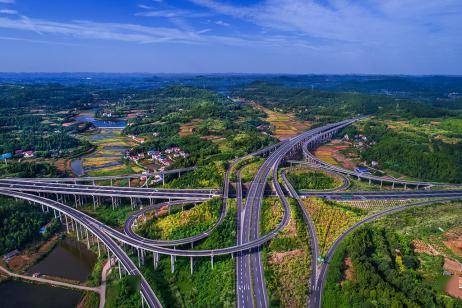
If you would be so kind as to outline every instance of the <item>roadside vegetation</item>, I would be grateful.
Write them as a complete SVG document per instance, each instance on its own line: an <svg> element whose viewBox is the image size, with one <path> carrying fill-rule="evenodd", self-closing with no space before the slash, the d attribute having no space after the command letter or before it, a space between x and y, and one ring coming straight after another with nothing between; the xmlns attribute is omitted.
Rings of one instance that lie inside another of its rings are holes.
<svg viewBox="0 0 462 308"><path fill-rule="evenodd" d="M336 251L329 268L323 302L323 307L345 307L370 305L391 306L421 306L462 307L462 301L448 295L457 291L457 284L452 287L451 280L457 278L458 271L452 260L460 260L462 253L454 244L459 238L453 236L453 230L461 226L460 219L462 212L461 203L456 203L432 205L421 208L411 208L399 213L388 216L358 229L348 236ZM453 275L444 274L446 271Z"/></svg>
<svg viewBox="0 0 462 308"><path fill-rule="evenodd" d="M310 214L314 222L317 234L319 244L320 256L325 255L337 238L352 225L366 216L366 211L358 208L328 200L319 198L311 198L307 199L303 199L304 205Z"/></svg>
<svg viewBox="0 0 462 308"><path fill-rule="evenodd" d="M25 201L16 201L12 198L0 197L0 221L2 222L0 225L0 254L3 254L15 249L19 249L23 248L28 244L36 240L45 239L52 235L59 226L59 223L52 218L52 213L43 213L39 207L30 205ZM43 234L39 233L40 228L48 224L47 229Z"/></svg>
<svg viewBox="0 0 462 308"><path fill-rule="evenodd" d="M117 206L113 209L111 204L107 204L107 202L102 202L102 204L98 206L94 207L93 204L88 204L81 208L79 207L78 209L95 218L101 222L115 228L123 227L126 220L134 211L129 204L123 203Z"/></svg>
<svg viewBox="0 0 462 308"><path fill-rule="evenodd" d="M298 190L302 190L306 189L311 190L326 190L336 188L342 184L341 180L338 178L321 171L311 171L304 168L292 168L294 169L289 169L286 175L289 182L293 185L294 189Z"/></svg>
<svg viewBox="0 0 462 308"><path fill-rule="evenodd" d="M216 198L197 205L193 205L191 208L163 217L150 219L138 226L136 232L142 236L153 239L170 240L182 239L196 235L206 231L215 224L218 219L220 213L220 209L222 205L222 199Z"/></svg>
<svg viewBox="0 0 462 308"><path fill-rule="evenodd" d="M106 302L105 307L111 308L128 307L138 307L141 305L140 284L140 276L126 275L121 278L115 277L118 273L116 275L114 270L111 278L108 282L106 293Z"/></svg>
<svg viewBox="0 0 462 308"><path fill-rule="evenodd" d="M156 294L164 305L174 307L235 307L235 261L229 256L215 256L212 270L210 258L199 257L193 259L194 265L193 274L191 275L189 258L181 257L177 257L175 261L175 272L171 273L169 257L160 257L159 268L155 270L150 266L143 268L143 273L151 284ZM201 242L195 249L211 249L231 246L235 244L236 238L236 209L235 200L231 198L228 214L222 224L208 237Z"/></svg>
<svg viewBox="0 0 462 308"><path fill-rule="evenodd" d="M299 307L306 306L308 295L309 286L310 262L309 241L305 224L300 210L291 199L290 202L291 219L287 226L283 231L270 241L268 245L263 248L262 257L264 265L265 274L265 278L270 299L270 305L280 307ZM266 234L275 228L282 218L283 210L278 198L265 198L262 207L261 234Z"/></svg>

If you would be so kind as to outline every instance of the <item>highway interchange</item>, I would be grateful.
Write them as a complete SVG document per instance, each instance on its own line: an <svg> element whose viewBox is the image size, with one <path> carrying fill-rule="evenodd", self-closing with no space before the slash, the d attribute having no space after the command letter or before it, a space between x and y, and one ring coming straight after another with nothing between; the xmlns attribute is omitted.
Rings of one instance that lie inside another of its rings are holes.
<svg viewBox="0 0 462 308"><path fill-rule="evenodd" d="M170 256L173 272L175 256L190 257L193 272L193 257L210 257L213 267L213 256L231 254L236 257L236 306L241 307L269 307L269 298L265 283L261 251L262 246L277 235L288 223L290 219L289 203L278 180L279 165L293 152L301 149L309 164L331 173L341 174L344 180L342 187L334 191L312 192L298 193L287 180L284 169L281 173L281 179L285 190L289 196L297 201L302 210L310 238L312 276L309 283L310 287L308 306L313 307L320 307L322 294L328 263L318 264L318 245L314 223L302 203L301 198L315 196L339 200L396 199L419 198L439 198L433 201L425 201L412 206L420 206L435 202L462 198L462 190L416 190L364 192L344 192L349 185L348 176L382 184L389 183L418 188L443 185L439 183L428 182L404 181L361 174L332 166L321 161L313 156L309 149L329 140L341 129L360 119L356 118L312 129L278 144L261 150L250 155L268 155L256 174L247 192L244 205L240 169L236 171L237 237L235 246L206 250L193 249L192 244L208 237L226 218L230 186L231 167L244 158L234 160L224 177L224 186L222 191L210 189L159 189L77 184L77 182L111 181L122 178L115 177L76 179L0 179L0 194L23 199L42 205L57 211L76 222L100 240L117 259L129 275L140 275L142 299L151 307L161 307L162 305L137 267L122 247L127 245L137 250L139 267L148 252L153 254L154 265L160 254ZM196 204L221 195L223 199L219 220L207 231L192 237L173 241L146 239L134 233L133 228L139 220L144 219L147 212L155 211L163 207L177 206L183 204ZM74 195L107 198L127 198L148 199L150 204L137 211L126 221L123 232L114 229L85 214L77 209L58 201L51 200L49 196ZM284 209L284 216L275 229L264 235L260 235L261 206L270 175L272 186ZM347 230L337 241L325 257L328 262L341 240L353 230L363 224L388 214L405 209L410 205L385 210L369 217ZM169 200L155 204L154 199ZM180 249L187 244L191 244L190 249ZM138 175L124 178L136 178Z"/></svg>

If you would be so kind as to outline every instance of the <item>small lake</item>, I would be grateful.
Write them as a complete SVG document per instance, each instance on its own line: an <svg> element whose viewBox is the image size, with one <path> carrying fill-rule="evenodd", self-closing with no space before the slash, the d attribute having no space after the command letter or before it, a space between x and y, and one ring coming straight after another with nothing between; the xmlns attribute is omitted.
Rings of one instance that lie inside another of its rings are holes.
<svg viewBox="0 0 462 308"><path fill-rule="evenodd" d="M82 297L82 293L80 291L54 287L47 285L42 285L10 280L2 283L0 283L0 307L5 308L37 307L58 308L72 308L76 307Z"/></svg>
<svg viewBox="0 0 462 308"><path fill-rule="evenodd" d="M79 159L71 161L71 169L73 173L77 176L83 176L85 173L83 166L83 161Z"/></svg>
<svg viewBox="0 0 462 308"><path fill-rule="evenodd" d="M124 128L127 124L128 123L124 120L103 120L95 119L93 116L85 114L81 114L83 115L76 116L74 119L79 122L88 122L93 123L96 127L101 128L109 128L107 127L116 128Z"/></svg>
<svg viewBox="0 0 462 308"><path fill-rule="evenodd" d="M43 259L26 271L30 274L38 272L41 274L60 277L83 282L86 281L93 268L96 261L96 257L92 252L87 249L85 245L72 239L65 238L67 239L60 240L53 250Z"/></svg>

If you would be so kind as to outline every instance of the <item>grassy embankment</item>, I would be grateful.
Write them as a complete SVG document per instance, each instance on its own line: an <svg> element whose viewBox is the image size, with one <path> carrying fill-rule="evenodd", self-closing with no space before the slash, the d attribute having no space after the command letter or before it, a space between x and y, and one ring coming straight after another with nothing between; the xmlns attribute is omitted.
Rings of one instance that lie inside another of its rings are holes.
<svg viewBox="0 0 462 308"><path fill-rule="evenodd" d="M288 169L287 178L296 190L323 190L332 189L338 187L342 184L342 180L337 176L333 176L322 171L312 170L306 168L300 167L302 168L294 168Z"/></svg>
<svg viewBox="0 0 462 308"><path fill-rule="evenodd" d="M156 218L152 217L144 223L141 223L137 228L136 232L145 237L155 239L172 240L185 238L199 234L209 229L218 219L222 203L221 199L216 198L194 206L190 208L164 217Z"/></svg>
<svg viewBox="0 0 462 308"><path fill-rule="evenodd" d="M153 270L152 265L152 258L150 255L146 261L149 266L143 268L143 272L145 276L151 284L156 294L164 305L174 307L209 307L213 306L226 307L235 307L235 263L231 256L215 256L212 270L210 258L194 258L194 271L192 276L190 272L190 262L189 258L185 258L177 257L175 263L175 272L171 274L170 267L170 258L164 257L160 258L159 266L157 270ZM231 246L235 244L236 238L236 209L235 200L231 198L228 214L222 224L207 238L195 247L195 249L208 249ZM191 223L190 226L192 231L195 228ZM192 232L183 231L187 234Z"/></svg>
<svg viewBox="0 0 462 308"><path fill-rule="evenodd" d="M265 271L265 278L271 304L271 306L294 307L299 307L306 306L309 286L310 262L309 241L301 211L291 200L291 204L290 208L291 214L290 222L282 232L269 242L269 245L265 246L262 253L262 257ZM265 198L262 207L261 234L267 233L275 228L282 218L283 214L283 209L278 198Z"/></svg>

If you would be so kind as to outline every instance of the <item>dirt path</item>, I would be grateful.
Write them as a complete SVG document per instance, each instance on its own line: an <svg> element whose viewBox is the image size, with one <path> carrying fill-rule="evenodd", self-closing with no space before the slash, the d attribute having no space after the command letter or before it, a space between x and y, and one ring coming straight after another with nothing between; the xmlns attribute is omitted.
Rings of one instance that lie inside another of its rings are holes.
<svg viewBox="0 0 462 308"><path fill-rule="evenodd" d="M102 271L101 284L99 288L100 290L99 295L100 293L100 297L99 308L104 308L105 304L106 294L107 278L110 273L111 267L110 262L106 262L104 266Z"/></svg>
<svg viewBox="0 0 462 308"><path fill-rule="evenodd" d="M88 291L96 292L101 294L101 290L100 287L90 287L73 284L69 283L52 280L44 278L35 277L24 275L14 273L1 266L0 267L0 271L1 271L9 276L22 279L41 283L50 284L54 286L59 286L64 287L81 290Z"/></svg>

